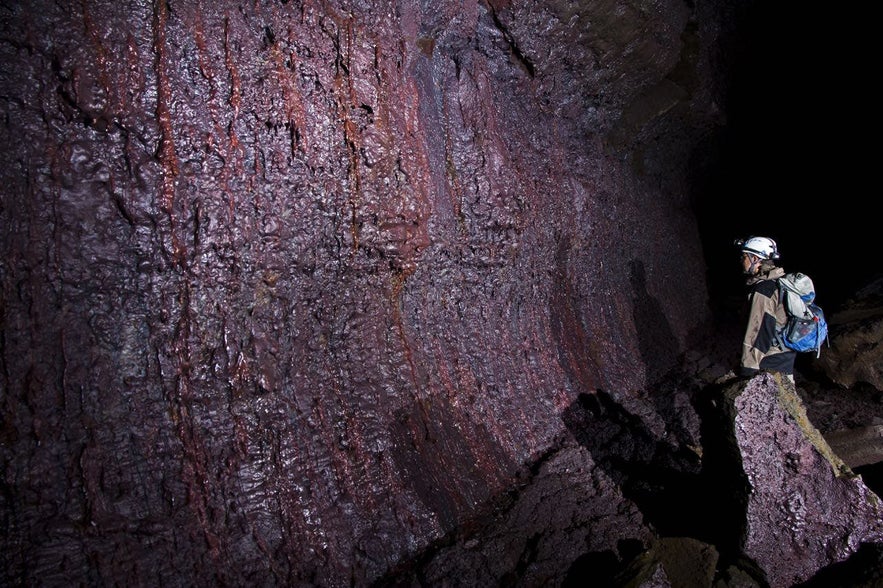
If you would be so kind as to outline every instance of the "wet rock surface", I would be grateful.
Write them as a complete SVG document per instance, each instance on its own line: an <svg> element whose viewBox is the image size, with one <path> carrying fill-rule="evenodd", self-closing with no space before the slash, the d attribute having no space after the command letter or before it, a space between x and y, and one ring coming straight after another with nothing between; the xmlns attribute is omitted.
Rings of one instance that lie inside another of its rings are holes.
<svg viewBox="0 0 883 588"><path fill-rule="evenodd" d="M709 489L698 392L731 367L705 345L711 327L702 248L689 200L688 170L696 143L720 123L718 63L732 14L715 4L515 2L43 2L37 0L0 7L0 180L2 184L2 493L2 585L455 585L576 585L587 576L616 582L637 565L658 586L683 576L671 563L695 552L703 579L715 565L741 578L733 538L702 523L720 501ZM691 369L670 373L686 350ZM741 474L722 459L723 476ZM840 561L815 555L813 565Z"/></svg>
<svg viewBox="0 0 883 588"><path fill-rule="evenodd" d="M448 536L512 485L567 432L559 413L577 397L603 385L634 405L649 373L661 370L702 323L706 294L700 282L686 293L668 275L701 274L701 251L680 175L670 172L692 135L709 125L710 94L698 85L671 91L678 71L697 76L709 57L693 51L699 33L681 2L613 7L539 3L409 2L88 2L69 4L35 1L2 7L2 106L3 346L4 580L9 583L140 582L174 587L210 579L222 584L368 585L423 548ZM634 321L649 309L665 318L652 324L666 341L664 357L644 348ZM678 235L679 258L662 255L663 236ZM649 140L667 127L680 152ZM641 162L626 158L635 145L645 145Z"/></svg>
<svg viewBox="0 0 883 588"><path fill-rule="evenodd" d="M428 547L421 557L405 562L378 582L376 586L477 586L501 584L535 586L561 586L590 577L603 584L612 583L617 572L652 543L654 534L648 528L638 507L624 496L615 481L593 462L587 450L566 437L544 459L537 463L486 511L459 528L456 532Z"/></svg>
<svg viewBox="0 0 883 588"><path fill-rule="evenodd" d="M821 569L848 559L864 544L880 543L883 538L883 502L837 456L809 420L796 389L786 379L767 374L725 390L723 395L724 411L732 415L731 440L737 449L744 475L742 487L747 491L739 496L738 502L745 505L743 536L740 550L762 570L765 581L772 587L794 586L811 578Z"/></svg>

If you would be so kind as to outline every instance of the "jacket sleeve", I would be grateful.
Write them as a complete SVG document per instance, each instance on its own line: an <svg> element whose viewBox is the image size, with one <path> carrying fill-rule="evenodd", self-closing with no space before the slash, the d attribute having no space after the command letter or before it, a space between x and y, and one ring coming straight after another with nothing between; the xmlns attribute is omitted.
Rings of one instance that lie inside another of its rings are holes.
<svg viewBox="0 0 883 588"><path fill-rule="evenodd" d="M776 310L778 303L777 295L778 289L774 280L769 280L757 284L750 294L750 310L743 342L740 369L742 376L749 376L755 374L760 368L761 362L773 347L777 347L776 322Z"/></svg>

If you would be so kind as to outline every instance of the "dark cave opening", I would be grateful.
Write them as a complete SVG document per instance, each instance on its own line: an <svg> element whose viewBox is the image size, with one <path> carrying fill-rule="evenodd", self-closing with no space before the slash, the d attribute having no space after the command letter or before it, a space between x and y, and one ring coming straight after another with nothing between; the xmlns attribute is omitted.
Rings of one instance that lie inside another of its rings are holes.
<svg viewBox="0 0 883 588"><path fill-rule="evenodd" d="M874 186L872 154L864 137L875 135L879 120L867 79L859 73L873 68L871 18L862 12L838 10L813 5L805 7L753 2L736 15L722 36L725 79L725 124L694 151L691 195L705 257L710 304L716 326L733 318L743 302L744 285L733 240L756 234L776 239L785 271L801 271L814 278L818 299L829 319L848 304L863 287L883 277L883 268L878 261L877 216L868 186ZM815 588L852 585L879 585L883 549L878 545L865 545L850 559L823 570L800 588ZM883 463L854 468L870 489L879 495L883 489ZM798 367L811 376L820 375L808 367L812 358L800 357Z"/></svg>
<svg viewBox="0 0 883 588"><path fill-rule="evenodd" d="M860 137L873 132L877 116L865 78L854 73L872 67L870 23L874 21L856 12L753 3L734 15L722 38L726 75L725 103L726 123L715 137L697 148L692 198L706 259L710 298L714 311L726 311L742 291L734 239L758 234L776 239L782 256L780 263L788 271L801 271L813 277L818 293L818 301L831 315L863 286L883 275L874 255L878 251L873 204L867 186L872 186L872 154Z"/></svg>
<svg viewBox="0 0 883 588"><path fill-rule="evenodd" d="M862 477L863 482L878 496L883 496L883 463L877 463L854 468L854 472Z"/></svg>
<svg viewBox="0 0 883 588"><path fill-rule="evenodd" d="M726 79L725 99L726 125L694 151L692 199L705 255L710 302L716 322L731 320L742 303L744 288L733 240L755 234L774 237L782 253L781 265L788 271L802 271L813 278L818 294L817 301L825 310L829 320L865 286L883 278L883 268L878 260L877 216L867 187L874 185L872 155L862 137L875 134L879 119L866 78L856 73L873 67L871 19L860 11L839 11L814 5L798 11L788 6L749 2L743 9L733 8L733 17L722 33L721 57ZM876 493L883 491L883 465L877 464L856 469ZM814 357L800 356L796 367L810 378L825 378L812 364Z"/></svg>

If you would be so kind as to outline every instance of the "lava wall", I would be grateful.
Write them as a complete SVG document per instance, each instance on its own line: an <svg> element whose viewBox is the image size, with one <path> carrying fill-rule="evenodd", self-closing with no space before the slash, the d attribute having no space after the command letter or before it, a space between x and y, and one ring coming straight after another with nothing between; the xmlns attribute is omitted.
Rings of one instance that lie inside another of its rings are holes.
<svg viewBox="0 0 883 588"><path fill-rule="evenodd" d="M683 172L697 138L709 128L715 112L707 78L716 32L715 15L692 13L683 2L379 1L121 1L43 2L35 0L0 6L2 239L3 583L191 585L212 578L223 583L366 584L456 527L510 486L516 476L568 433L560 415L578 396L602 388L653 422L646 385L668 368L707 318L704 266Z"/></svg>

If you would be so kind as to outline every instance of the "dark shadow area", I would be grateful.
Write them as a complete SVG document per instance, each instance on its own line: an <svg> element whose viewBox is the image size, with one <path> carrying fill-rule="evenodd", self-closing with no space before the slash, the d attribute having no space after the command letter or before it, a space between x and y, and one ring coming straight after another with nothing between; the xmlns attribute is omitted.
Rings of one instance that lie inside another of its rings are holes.
<svg viewBox="0 0 883 588"><path fill-rule="evenodd" d="M678 536L692 536L709 542L714 536L707 523L719 508L707 500L714 495L708 493L701 475L699 456L688 449L678 448L655 439L638 417L629 413L606 392L600 390L593 394L582 394L562 415L563 420L575 439L591 453L594 460L621 488L625 496L637 504L648 522L659 535Z"/></svg>
<svg viewBox="0 0 883 588"><path fill-rule="evenodd" d="M852 557L845 561L825 568L808 581L793 587L794 588L878 588L883 586L883 545L865 544L860 547Z"/></svg>
<svg viewBox="0 0 883 588"><path fill-rule="evenodd" d="M642 261L635 259L630 262L630 280L633 293L633 317L638 338L639 350L646 369L647 382L656 382L670 366L674 365L680 352L678 341L659 301L647 291L646 270Z"/></svg>
<svg viewBox="0 0 883 588"><path fill-rule="evenodd" d="M792 5L754 2L731 6L720 35L717 67L727 75L719 88L727 122L694 150L691 166L691 197L707 262L707 275L713 307L726 308L733 284L738 285L737 261L732 246L733 239L753 234L773 237L778 243L786 271L801 271L813 277L818 289L818 304L831 314L880 267L866 257L877 250L877 218L867 186L874 185L872 152L864 148L859 136L873 136L879 126L877 109L863 79L851 72L873 68L871 18L862 12L808 9L796 11ZM825 38L826 51L818 52L818 38Z"/></svg>
<svg viewBox="0 0 883 588"><path fill-rule="evenodd" d="M724 400L724 386L712 385L696 396L696 408L699 415L703 453L702 466L702 477L709 495L717 506L709 516L709 542L717 546L723 567L741 560L741 542L746 526L747 501L751 491L751 486L744 473L741 457L736 451L737 444L728 436L736 416L728 412L732 405Z"/></svg>
<svg viewBox="0 0 883 588"><path fill-rule="evenodd" d="M733 569L751 577L754 586L767 587L764 573L742 552L741 543L746 530L746 514L752 489L746 476L732 429L736 419L731 386L727 384L706 386L693 395L693 404L700 420L701 458L682 443L676 447L654 437L638 416L629 413L608 393L583 394L563 412L562 418L574 438L591 453L593 459L620 487L624 495L638 506L647 524L661 537L690 537L715 546L719 555L717 567L720 581ZM823 570L798 588L875 588L883 585L883 545L865 545L847 560ZM573 564L569 578L574 580L568 585L577 586L576 578L583 578L595 568L605 579L623 565L602 554L594 553L585 556ZM878 465L855 469L871 489L879 493L883 467ZM596 585L619 585L614 583Z"/></svg>
<svg viewBox="0 0 883 588"><path fill-rule="evenodd" d="M690 427L684 422L693 412L691 407L683 405L684 395L679 393L681 382L676 382L672 387L665 386L679 369L671 367L677 365L681 352L680 346L672 328L658 299L650 294L647 288L646 271L643 261L635 259L630 262L630 279L633 295L633 316L642 362L645 367L646 382L653 388L648 396L658 413L664 420L671 435L670 441L676 439L680 442L698 445L698 441L690 432Z"/></svg>
<svg viewBox="0 0 883 588"><path fill-rule="evenodd" d="M874 464L853 468L854 473L860 475L865 485L875 493L879 497L883 498L883 462Z"/></svg>
<svg viewBox="0 0 883 588"><path fill-rule="evenodd" d="M584 588L588 586L619 586L617 578L623 572L624 564L634 559L644 550L644 546L639 541L631 540L620 540L617 546L617 553L609 550L603 552L587 553L576 560L571 566L561 588Z"/></svg>
<svg viewBox="0 0 883 588"><path fill-rule="evenodd" d="M694 395L694 404L700 420L701 449L695 452L681 443L676 446L656 439L636 415L629 414L609 393L583 394L562 415L565 424L580 444L590 451L594 460L620 487L624 495L635 503L644 515L645 521L661 537L690 537L715 546L719 554L718 569L723 570L733 566L752 576L759 587L764 585L763 573L741 552L741 539L745 531L747 503L751 488L744 474L740 456L734 452L735 445L728 437L735 416L727 413L722 386L711 386Z"/></svg>

